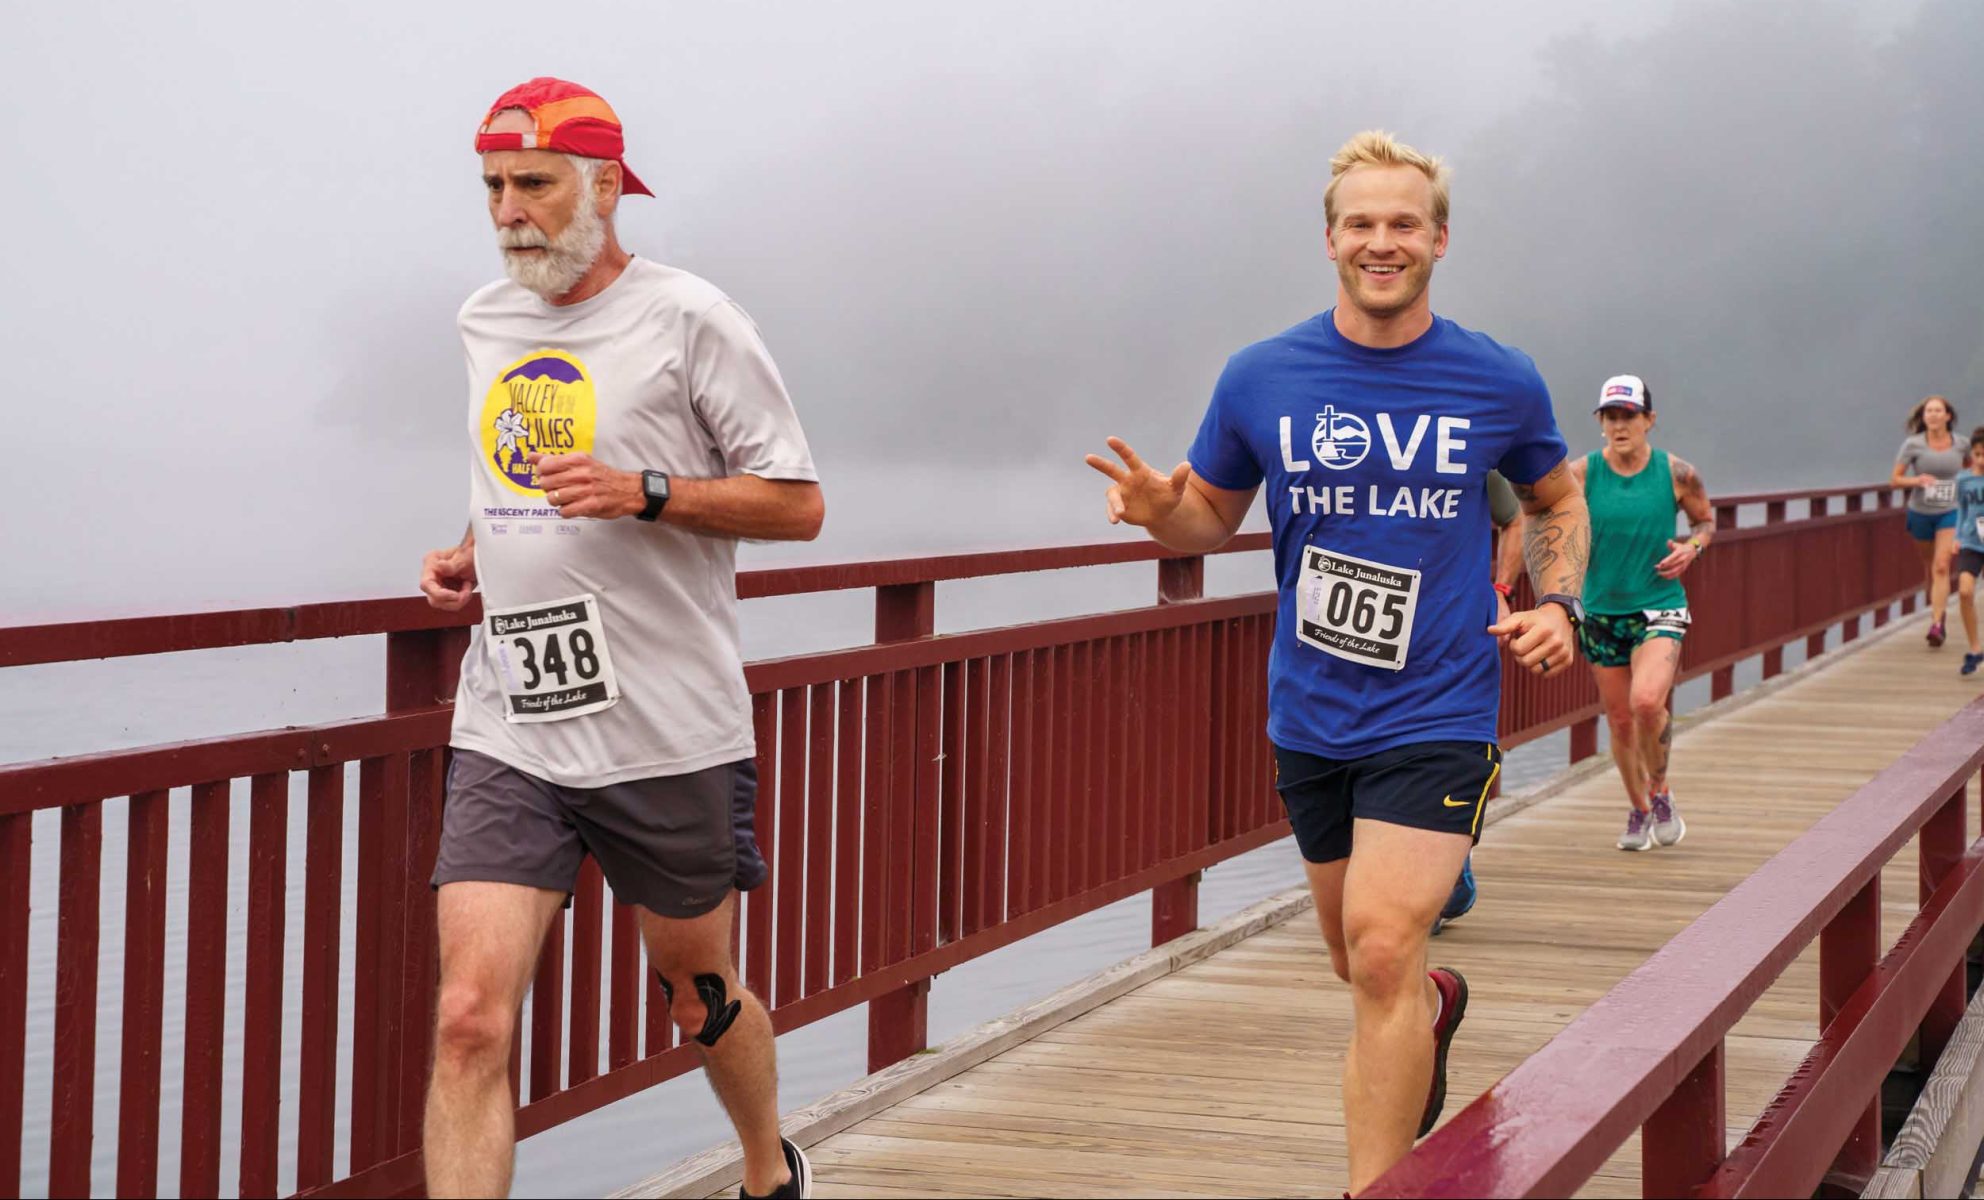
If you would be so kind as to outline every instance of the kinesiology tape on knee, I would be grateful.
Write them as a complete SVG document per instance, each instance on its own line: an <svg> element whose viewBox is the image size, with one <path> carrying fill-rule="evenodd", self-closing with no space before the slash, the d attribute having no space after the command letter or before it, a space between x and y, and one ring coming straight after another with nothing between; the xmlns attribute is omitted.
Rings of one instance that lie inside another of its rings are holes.
<svg viewBox="0 0 1984 1200"><path fill-rule="evenodd" d="M715 974L701 974L694 977L693 982L699 998L705 1005L705 1020L702 1028L693 1038L705 1047L712 1047L731 1026L741 1011L741 1001L727 999L727 988L722 976ZM656 977L667 1001L672 1007L674 992L670 982L657 971Z"/></svg>

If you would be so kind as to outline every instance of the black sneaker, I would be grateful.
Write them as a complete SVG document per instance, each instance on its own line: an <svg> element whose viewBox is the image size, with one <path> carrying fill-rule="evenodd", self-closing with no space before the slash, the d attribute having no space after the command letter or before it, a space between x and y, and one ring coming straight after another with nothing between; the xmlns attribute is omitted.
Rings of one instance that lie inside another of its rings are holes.
<svg viewBox="0 0 1984 1200"><path fill-rule="evenodd" d="M1442 1112L1446 1095L1446 1067L1448 1050L1456 1030L1465 1015L1468 993L1466 981L1459 971L1445 967L1435 967L1428 972L1440 994L1442 1002L1440 1017L1434 1026L1435 1052L1432 1078L1427 1102L1416 1137L1424 1137L1434 1128Z"/></svg>
<svg viewBox="0 0 1984 1200"><path fill-rule="evenodd" d="M789 1180L764 1197L754 1197L740 1185L739 1194L740 1200L807 1200L813 1195L810 1162L802 1150L788 1139L781 1138L781 1145L789 1172Z"/></svg>

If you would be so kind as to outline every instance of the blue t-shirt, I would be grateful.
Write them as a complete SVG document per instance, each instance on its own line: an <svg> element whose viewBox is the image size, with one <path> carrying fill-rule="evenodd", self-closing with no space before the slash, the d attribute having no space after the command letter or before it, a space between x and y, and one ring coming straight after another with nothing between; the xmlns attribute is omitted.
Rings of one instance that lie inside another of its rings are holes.
<svg viewBox="0 0 1984 1200"><path fill-rule="evenodd" d="M1960 548L1984 553L1984 533L1980 533L1980 522L1984 522L1984 476L1967 469L1959 474L1956 481L1957 507L1957 541Z"/></svg>
<svg viewBox="0 0 1984 1200"><path fill-rule="evenodd" d="M1209 484L1236 491L1265 483L1281 602L1269 665L1269 737L1279 746L1332 758L1358 758L1418 741L1495 741L1501 672L1497 644L1484 630L1495 620L1485 475L1493 468L1518 485L1534 483L1566 458L1546 387L1529 356L1442 318L1412 344L1392 349L1365 348L1341 336L1329 310L1230 358L1188 457L1192 467Z"/></svg>

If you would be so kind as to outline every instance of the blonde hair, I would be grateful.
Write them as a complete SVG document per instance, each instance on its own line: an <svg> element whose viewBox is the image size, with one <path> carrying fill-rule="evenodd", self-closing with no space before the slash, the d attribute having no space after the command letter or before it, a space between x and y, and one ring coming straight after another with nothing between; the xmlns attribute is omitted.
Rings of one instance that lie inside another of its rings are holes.
<svg viewBox="0 0 1984 1200"><path fill-rule="evenodd" d="M1333 227L1337 216L1335 200L1337 189L1343 178L1352 168L1363 165L1384 166L1410 166L1422 172L1432 184L1434 224L1443 227L1448 224L1450 170L1439 157L1425 155L1383 130L1369 130L1356 134L1337 151L1331 160L1331 180L1324 193L1326 222Z"/></svg>

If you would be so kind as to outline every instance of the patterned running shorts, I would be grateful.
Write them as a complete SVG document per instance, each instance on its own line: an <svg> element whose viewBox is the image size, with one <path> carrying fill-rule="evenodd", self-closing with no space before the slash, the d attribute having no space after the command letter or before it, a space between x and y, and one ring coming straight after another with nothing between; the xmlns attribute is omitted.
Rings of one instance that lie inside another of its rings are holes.
<svg viewBox="0 0 1984 1200"><path fill-rule="evenodd" d="M1633 650L1655 636L1682 640L1691 621L1689 610L1683 607L1674 609L1650 610L1621 614L1587 613L1579 632L1580 647L1587 660L1594 665L1604 667L1630 666Z"/></svg>

